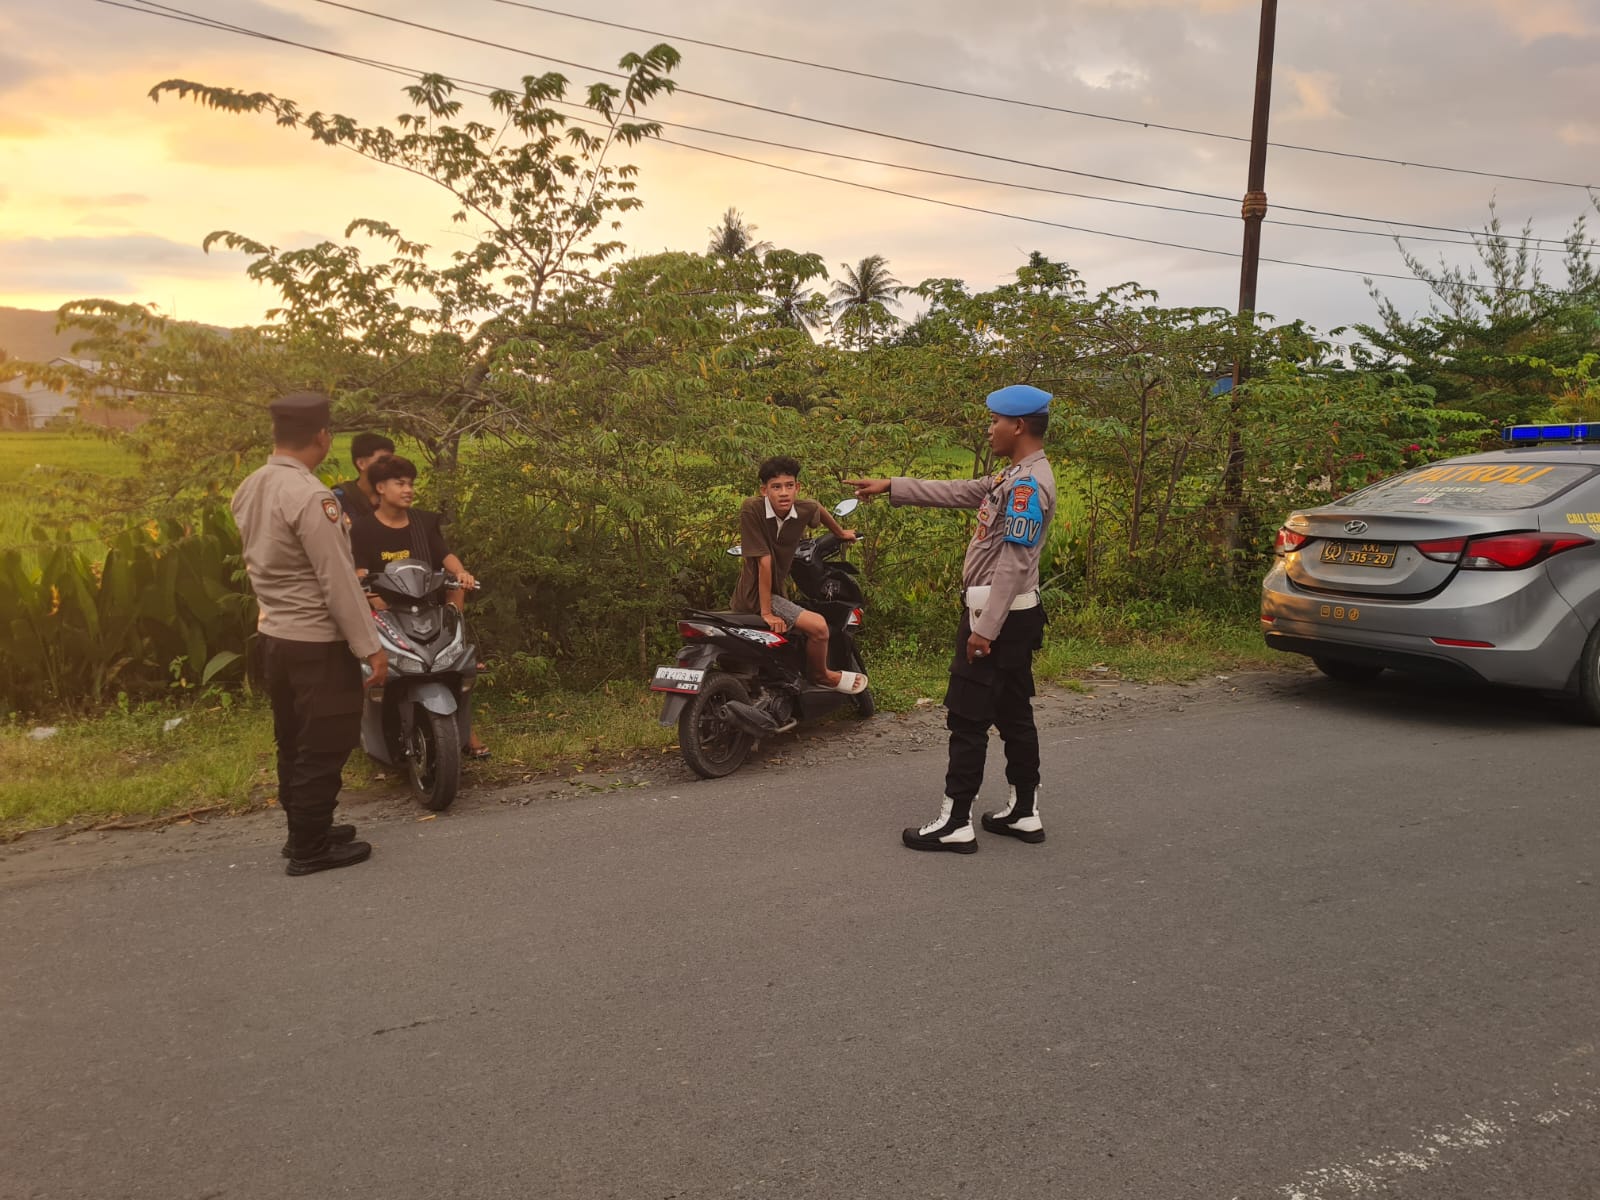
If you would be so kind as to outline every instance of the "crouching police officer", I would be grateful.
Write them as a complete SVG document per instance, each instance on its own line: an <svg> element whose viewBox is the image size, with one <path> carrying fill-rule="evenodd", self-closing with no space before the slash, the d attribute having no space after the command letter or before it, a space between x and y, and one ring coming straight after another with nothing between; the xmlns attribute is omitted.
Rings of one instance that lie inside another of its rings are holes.
<svg viewBox="0 0 1600 1200"><path fill-rule="evenodd" d="M362 862L372 853L369 843L354 840L355 826L333 824L343 765L358 742L363 695L361 658L371 666L367 686L383 684L388 668L355 572L343 512L333 494L311 473L331 448L329 399L316 393L294 393L270 404L275 449L267 464L250 475L237 489L230 504L241 534L245 564L259 607L258 643L274 719L280 803L288 822L287 874L303 875Z"/></svg>
<svg viewBox="0 0 1600 1200"><path fill-rule="evenodd" d="M1040 772L1039 742L1031 708L1033 692L1032 655L1041 646L1045 618L1039 595L1039 561L1055 510L1056 485L1043 449L1051 394L1027 385L1012 385L989 394L986 404L993 416L987 433L991 449L1011 465L989 477L977 480L927 481L906 478L849 481L861 500L887 492L893 504L978 509L976 528L967 550L963 570L963 609L946 697L949 755L943 804L935 821L903 831L903 843L913 849L972 853L978 849L970 813L984 776L989 726L997 727L1003 740L1010 795L1006 808L982 816L984 829L1035 844L1045 838L1038 811Z"/></svg>

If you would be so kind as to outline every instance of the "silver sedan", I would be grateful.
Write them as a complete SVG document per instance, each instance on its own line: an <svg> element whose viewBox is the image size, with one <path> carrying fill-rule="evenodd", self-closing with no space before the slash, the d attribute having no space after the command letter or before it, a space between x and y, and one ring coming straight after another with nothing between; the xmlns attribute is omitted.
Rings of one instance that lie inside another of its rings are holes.
<svg viewBox="0 0 1600 1200"><path fill-rule="evenodd" d="M1307 655L1330 678L1368 680L1387 668L1574 694L1590 719L1600 722L1600 425L1592 426L1519 426L1505 430L1506 449L1434 463L1375 484L1334 503L1292 513L1278 532L1274 565L1264 580L1260 620L1269 647Z"/></svg>

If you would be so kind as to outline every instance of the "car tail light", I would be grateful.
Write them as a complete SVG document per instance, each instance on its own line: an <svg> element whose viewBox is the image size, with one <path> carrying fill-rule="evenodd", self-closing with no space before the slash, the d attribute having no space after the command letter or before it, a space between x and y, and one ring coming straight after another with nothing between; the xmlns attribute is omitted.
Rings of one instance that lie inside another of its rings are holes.
<svg viewBox="0 0 1600 1200"><path fill-rule="evenodd" d="M714 627L706 624L684 620L678 622L677 628L680 635L687 640L715 637L719 631Z"/></svg>
<svg viewBox="0 0 1600 1200"><path fill-rule="evenodd" d="M1484 641L1465 639L1433 637L1429 640L1438 645L1452 647L1475 648L1494 648L1494 643Z"/></svg>
<svg viewBox="0 0 1600 1200"><path fill-rule="evenodd" d="M1284 526L1277 531L1274 547L1275 554L1285 554L1299 550L1309 539L1307 535Z"/></svg>
<svg viewBox="0 0 1600 1200"><path fill-rule="evenodd" d="M1426 557L1435 561L1450 563L1459 562L1467 543L1467 538L1462 537L1447 539L1415 542L1416 549Z"/></svg>
<svg viewBox="0 0 1600 1200"><path fill-rule="evenodd" d="M1572 533L1538 532L1523 532L1471 539L1460 559L1462 569L1489 570L1516 570L1532 566L1566 550L1594 544L1594 539Z"/></svg>

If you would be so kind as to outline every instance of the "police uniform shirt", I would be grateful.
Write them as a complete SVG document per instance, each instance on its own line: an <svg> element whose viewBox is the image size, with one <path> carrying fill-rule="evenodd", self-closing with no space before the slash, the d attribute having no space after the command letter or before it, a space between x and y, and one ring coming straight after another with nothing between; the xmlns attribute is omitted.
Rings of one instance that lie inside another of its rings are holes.
<svg viewBox="0 0 1600 1200"><path fill-rule="evenodd" d="M822 523L822 505L815 500L800 498L794 500L789 516L780 522L764 494L743 501L740 518L741 552L743 556L741 575L730 606L737 612L759 612L759 557L771 557L771 595L781 595L800 541L806 530Z"/></svg>
<svg viewBox="0 0 1600 1200"><path fill-rule="evenodd" d="M259 633L280 639L304 642L346 642L357 657L367 658L380 650L369 606L356 579L343 511L336 498L301 461L290 456L276 454L238 486L230 505L241 534L244 562L259 605Z"/></svg>
<svg viewBox="0 0 1600 1200"><path fill-rule="evenodd" d="M989 477L973 480L935 481L897 477L892 479L889 494L892 503L934 507L978 509L977 524L964 559L962 588L989 586L991 595L972 623L972 632L992 641L998 636L1015 598L1039 587L1039 563L1056 505L1056 486L1052 470L1043 450L1025 456Z"/></svg>

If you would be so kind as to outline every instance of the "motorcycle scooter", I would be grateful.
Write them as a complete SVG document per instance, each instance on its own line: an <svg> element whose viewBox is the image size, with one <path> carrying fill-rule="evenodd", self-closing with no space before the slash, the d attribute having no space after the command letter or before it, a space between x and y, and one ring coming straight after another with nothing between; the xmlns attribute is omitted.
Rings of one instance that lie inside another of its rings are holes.
<svg viewBox="0 0 1600 1200"><path fill-rule="evenodd" d="M445 598L459 583L450 574L419 562L398 561L388 564L383 573L366 577L365 586L388 605L372 614L389 665L385 686L365 690L360 741L367 755L390 766L404 766L412 790L424 806L437 812L448 808L459 790L462 748L471 737L470 712L467 704L477 673L476 647L468 639L463 614Z"/></svg>
<svg viewBox="0 0 1600 1200"><path fill-rule="evenodd" d="M850 704L862 719L874 715L875 705L870 688L852 697L807 680L805 636L793 629L783 634L772 633L760 614L691 609L677 625L684 642L674 665L657 668L650 688L667 695L659 723L677 726L680 753L691 769L703 778L719 778L737 771L760 740L794 730L801 721L815 719ZM838 557L846 544L830 533L799 542L790 573L808 605L824 617L830 630L828 665L834 670L866 671L854 635L862 627L865 604L856 566ZM840 502L832 511L841 518L854 511L859 502L853 498ZM739 558L737 545L726 552Z"/></svg>

